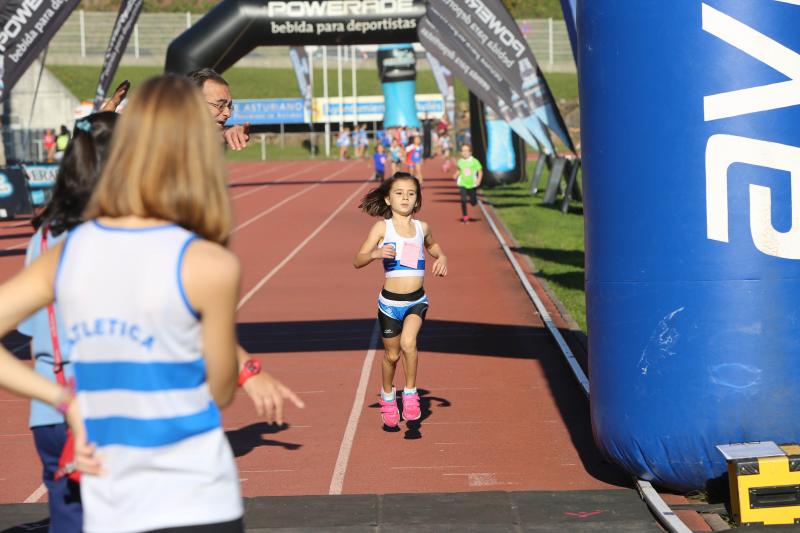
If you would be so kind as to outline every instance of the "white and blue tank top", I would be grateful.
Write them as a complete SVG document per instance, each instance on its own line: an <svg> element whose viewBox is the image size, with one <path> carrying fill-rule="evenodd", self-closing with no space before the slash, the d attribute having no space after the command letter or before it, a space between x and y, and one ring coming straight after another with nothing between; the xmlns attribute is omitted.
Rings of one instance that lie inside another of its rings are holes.
<svg viewBox="0 0 800 533"><path fill-rule="evenodd" d="M393 245L395 249L396 254L394 259L383 259L383 265L385 273L385 277L410 277L417 276L422 277L425 273L425 256L424 233L421 222L417 220L412 220L416 232L414 238L409 238L403 237L398 234L394 225L392 219L385 219L386 226L382 244L382 246ZM407 243L414 245L418 248L416 267L402 265L400 259L403 255L404 249Z"/></svg>
<svg viewBox="0 0 800 533"><path fill-rule="evenodd" d="M85 420L89 441L97 444L107 474L103 476L82 476L81 489L84 508L84 528L87 532L104 531L130 532L235 520L243 515L239 481L232 452L221 426L220 414L207 386L199 315L190 305L183 288L181 270L185 252L195 235L173 224L145 228L129 229L109 227L92 220L76 228L67 238L58 269L55 288L63 322L75 374L77 397Z"/></svg>

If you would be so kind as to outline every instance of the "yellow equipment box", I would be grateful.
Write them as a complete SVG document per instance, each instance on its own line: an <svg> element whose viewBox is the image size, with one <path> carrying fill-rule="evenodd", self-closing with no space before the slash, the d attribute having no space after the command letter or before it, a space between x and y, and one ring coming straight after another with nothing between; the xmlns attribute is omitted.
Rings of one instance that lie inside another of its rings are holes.
<svg viewBox="0 0 800 533"><path fill-rule="evenodd" d="M728 465L731 499L731 506L734 520L740 525L751 525L800 524L800 445L784 445L780 447L786 455L735 459L729 460Z"/></svg>

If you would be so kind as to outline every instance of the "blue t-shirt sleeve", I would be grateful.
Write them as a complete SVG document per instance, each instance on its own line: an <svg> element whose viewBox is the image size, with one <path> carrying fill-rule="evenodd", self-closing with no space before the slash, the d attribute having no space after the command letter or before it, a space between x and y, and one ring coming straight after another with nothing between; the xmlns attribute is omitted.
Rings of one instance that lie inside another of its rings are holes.
<svg viewBox="0 0 800 533"><path fill-rule="evenodd" d="M26 267L41 254L40 246L41 236L40 230L37 230L31 238L27 246L25 259L24 263ZM24 320L18 325L17 330L22 334L31 337L33 336L35 327L33 322L34 315Z"/></svg>

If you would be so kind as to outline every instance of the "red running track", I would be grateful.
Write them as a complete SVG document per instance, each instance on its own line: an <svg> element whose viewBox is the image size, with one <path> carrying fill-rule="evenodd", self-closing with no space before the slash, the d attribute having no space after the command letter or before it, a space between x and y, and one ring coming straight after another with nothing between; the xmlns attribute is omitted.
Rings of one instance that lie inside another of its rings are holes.
<svg viewBox="0 0 800 533"><path fill-rule="evenodd" d="M624 475L602 463L592 443L587 404L484 220L461 225L457 189L434 162L427 163L421 218L429 223L450 260L447 278L427 277L426 288L432 302L420 341L419 387L422 394L423 418L417 426L394 432L383 431L377 411L382 351L373 332L382 273L379 263L357 271L351 262L372 222L356 209L360 199L370 186L371 167L365 162L305 161L231 164L231 195L238 227L231 242L244 267L239 317L240 342L307 402L306 410L289 409L287 427L277 427L259 421L249 400L242 394L224 414L224 424L236 453L245 496L507 490L555 490L606 489L630 484ZM0 392L0 503L44 500L38 461L27 425L28 403ZM20 268L29 231L25 220L0 222L0 280L5 280ZM552 313L557 309L543 294Z"/></svg>

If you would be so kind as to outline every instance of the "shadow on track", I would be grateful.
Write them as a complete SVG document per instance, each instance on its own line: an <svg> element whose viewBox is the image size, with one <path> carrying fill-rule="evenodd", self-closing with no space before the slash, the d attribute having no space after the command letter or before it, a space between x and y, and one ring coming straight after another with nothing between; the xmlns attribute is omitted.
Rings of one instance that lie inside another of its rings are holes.
<svg viewBox="0 0 800 533"><path fill-rule="evenodd" d="M279 425L263 422L259 422L238 429L225 432L229 441L235 457L241 457L250 453L253 449L263 446L275 446L282 447L288 450L297 450L301 448L302 444L290 443L264 438L264 435L276 434L289 428L288 424Z"/></svg>
<svg viewBox="0 0 800 533"><path fill-rule="evenodd" d="M603 460L593 441L588 404L579 386L570 373L549 332L543 327L452 321L429 319L424 324L418 342L419 351L472 356L500 357L537 360L542 368L552 395L572 441L586 471L598 480L614 485L631 487L629 476ZM355 351L369 351L371 333L375 319L353 319L259 323L240 323L237 327L240 343L249 353L293 353ZM423 419L432 412L431 401L448 402L444 399L429 396L421 396ZM420 426L414 430L413 424L407 431L406 438L412 439L421 437ZM536 424L535 418L525 423Z"/></svg>

